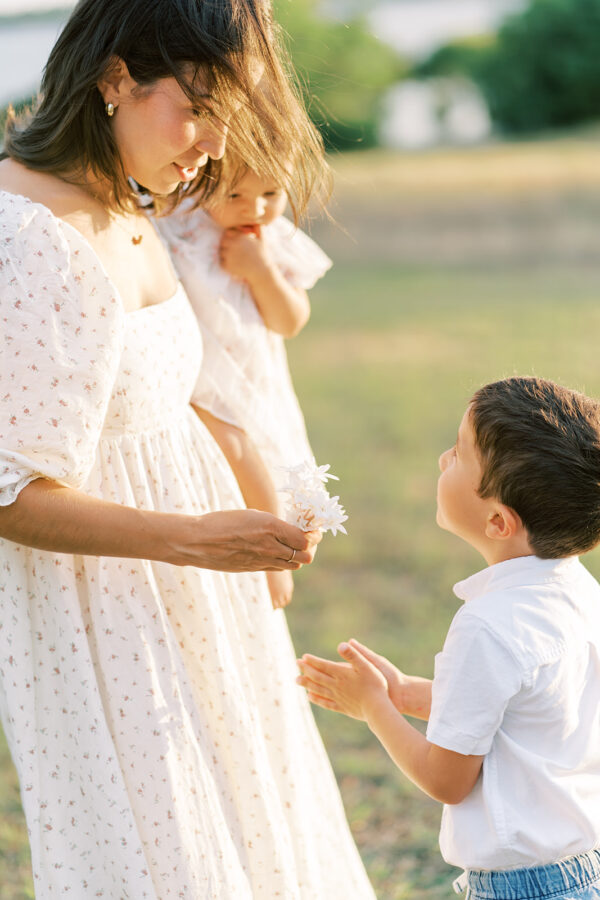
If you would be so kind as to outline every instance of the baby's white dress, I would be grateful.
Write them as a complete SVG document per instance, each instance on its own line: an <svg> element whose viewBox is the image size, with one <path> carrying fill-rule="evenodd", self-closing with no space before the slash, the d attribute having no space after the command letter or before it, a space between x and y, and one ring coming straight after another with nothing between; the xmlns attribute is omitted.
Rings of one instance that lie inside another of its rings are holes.
<svg viewBox="0 0 600 900"><path fill-rule="evenodd" d="M348 829L335 781L303 692L296 686L294 655L282 612L272 610L263 573L236 575L133 559L101 558L39 551L0 540L0 710L7 739L18 771L31 846L37 900L92 900L241 900L374 898ZM203 347L197 324L183 289L161 304L126 314L98 259L81 235L40 205L0 191L0 295L2 330L0 381L0 503L9 505L31 480L45 476L103 499L140 508L195 515L243 505L234 479L220 451L189 404L197 389Z"/></svg>
<svg viewBox="0 0 600 900"><path fill-rule="evenodd" d="M246 284L234 278L220 267L219 246L223 231L203 209L188 210L185 205L173 215L159 220L159 227L170 248L173 260L200 325L203 337L206 373L193 401L217 417L241 428L248 433L270 467L277 484L286 480L282 468L296 465L312 457L303 417L292 385L283 337L267 328ZM275 262L292 285L307 290L331 267L331 261L313 241L282 215L261 230Z"/></svg>

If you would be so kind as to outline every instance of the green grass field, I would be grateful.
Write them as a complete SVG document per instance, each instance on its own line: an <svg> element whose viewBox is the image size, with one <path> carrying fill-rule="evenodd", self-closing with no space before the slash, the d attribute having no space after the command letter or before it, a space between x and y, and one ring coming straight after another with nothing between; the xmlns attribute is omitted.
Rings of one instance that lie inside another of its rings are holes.
<svg viewBox="0 0 600 900"><path fill-rule="evenodd" d="M404 670L428 676L458 602L450 586L484 564L472 550L435 526L437 457L454 439L458 423L471 392L482 383L513 373L542 375L600 396L599 337L600 323L600 153L589 134L581 138L404 156L378 152L342 157L336 161L335 226L321 222L313 231L337 265L312 293L314 313L308 328L289 345L290 360L318 462L329 463L340 478L339 492L349 514L348 537L325 538L314 566L300 572L289 618L297 649L334 656L337 642L354 635L390 657ZM444 864L436 847L440 808L410 785L397 771L363 725L318 710L318 720L336 770L351 824L380 900L451 900L454 871ZM25 835L13 772L4 746L0 742L0 899L13 900L32 897ZM600 553L588 556L589 567L600 577Z"/></svg>

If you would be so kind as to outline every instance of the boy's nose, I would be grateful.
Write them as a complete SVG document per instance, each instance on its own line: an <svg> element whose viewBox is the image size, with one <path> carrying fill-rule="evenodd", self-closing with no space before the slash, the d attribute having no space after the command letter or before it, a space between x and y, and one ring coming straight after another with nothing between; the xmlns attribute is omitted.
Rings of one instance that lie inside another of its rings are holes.
<svg viewBox="0 0 600 900"><path fill-rule="evenodd" d="M438 463L440 471L444 471L446 467L448 456L451 450L446 450L439 456Z"/></svg>

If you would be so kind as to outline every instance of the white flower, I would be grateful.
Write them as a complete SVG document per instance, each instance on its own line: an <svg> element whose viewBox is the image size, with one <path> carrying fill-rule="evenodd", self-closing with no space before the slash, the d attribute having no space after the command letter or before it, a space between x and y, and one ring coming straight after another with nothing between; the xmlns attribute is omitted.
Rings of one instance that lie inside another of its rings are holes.
<svg viewBox="0 0 600 900"><path fill-rule="evenodd" d="M331 497L324 486L328 480L340 480L329 472L330 465L318 466L312 458L296 466L285 469L288 477L287 483L280 489L288 495L284 514L286 521L306 531L319 529L324 532L329 531L335 536L338 532L347 533L342 523L348 518L339 502L339 497Z"/></svg>

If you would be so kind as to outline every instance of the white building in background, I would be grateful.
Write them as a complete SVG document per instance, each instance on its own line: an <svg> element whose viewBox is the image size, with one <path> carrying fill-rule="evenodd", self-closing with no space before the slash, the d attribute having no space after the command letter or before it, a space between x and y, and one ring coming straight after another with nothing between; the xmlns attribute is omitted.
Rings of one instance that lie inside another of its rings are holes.
<svg viewBox="0 0 600 900"><path fill-rule="evenodd" d="M441 144L465 145L482 142L491 135L492 125L486 104L478 90L471 82L456 78L441 78L424 81L404 81L392 87L384 99L380 140L383 145L398 149L422 149Z"/></svg>
<svg viewBox="0 0 600 900"><path fill-rule="evenodd" d="M380 139L384 145L399 149L421 149L441 144L465 145L481 142L491 135L492 125L486 103L475 85L463 79L449 78L401 82L389 91L384 101ZM496 28L506 16L524 8L527 0L381 0L368 16L374 33L409 59L424 59L437 47L455 38L490 31Z"/></svg>

